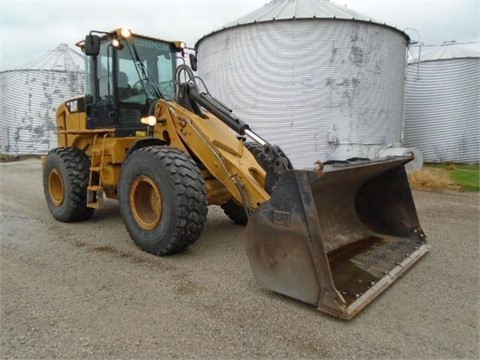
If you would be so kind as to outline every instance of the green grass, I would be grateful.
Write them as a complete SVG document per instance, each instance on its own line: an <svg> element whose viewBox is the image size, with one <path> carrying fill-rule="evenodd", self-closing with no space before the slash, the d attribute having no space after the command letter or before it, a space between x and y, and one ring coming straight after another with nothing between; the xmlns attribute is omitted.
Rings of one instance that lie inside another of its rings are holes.
<svg viewBox="0 0 480 360"><path fill-rule="evenodd" d="M480 165L476 164L475 165L453 164L425 164L425 168L426 167L438 168L446 170L450 178L462 191L475 192L480 192Z"/></svg>

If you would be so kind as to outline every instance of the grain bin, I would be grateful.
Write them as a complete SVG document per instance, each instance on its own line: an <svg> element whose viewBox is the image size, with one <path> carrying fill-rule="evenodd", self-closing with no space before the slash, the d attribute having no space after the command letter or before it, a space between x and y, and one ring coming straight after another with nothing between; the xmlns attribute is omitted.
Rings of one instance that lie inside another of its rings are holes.
<svg viewBox="0 0 480 360"><path fill-rule="evenodd" d="M425 46L419 60L412 61L407 67L405 118L405 145L420 148L426 162L439 163L447 162L464 163L479 163L480 159L480 54L478 42L471 50L467 45L458 44L454 42L446 42L440 46Z"/></svg>
<svg viewBox="0 0 480 360"><path fill-rule="evenodd" d="M316 160L343 159L353 157L378 157L381 150L401 146L403 126L404 77L406 62L406 49L409 39L405 33L349 9L324 0L276 0L201 38L196 44L199 63L199 74L205 81L211 93L231 108L241 118L272 143L280 145L297 168L311 167Z"/></svg>
<svg viewBox="0 0 480 360"><path fill-rule="evenodd" d="M0 72L0 140L1 152L5 154L42 154L57 146L57 141L55 132L56 126L55 118L57 106L62 102L68 99L84 93L85 74L83 56L71 49L65 44L60 44L57 48L12 69Z"/></svg>

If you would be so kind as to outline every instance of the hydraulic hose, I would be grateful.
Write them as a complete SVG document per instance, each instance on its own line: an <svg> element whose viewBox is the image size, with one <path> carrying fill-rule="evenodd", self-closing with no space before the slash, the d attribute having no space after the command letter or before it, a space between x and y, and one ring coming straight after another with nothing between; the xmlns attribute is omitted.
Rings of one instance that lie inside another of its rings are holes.
<svg viewBox="0 0 480 360"><path fill-rule="evenodd" d="M248 124L247 124L227 110L224 106L219 105L217 101L210 96L203 93L199 93L197 88L193 86L190 86L188 92L191 99L206 109L210 112L217 117L228 126L239 134L241 135L245 135L245 131L250 129Z"/></svg>

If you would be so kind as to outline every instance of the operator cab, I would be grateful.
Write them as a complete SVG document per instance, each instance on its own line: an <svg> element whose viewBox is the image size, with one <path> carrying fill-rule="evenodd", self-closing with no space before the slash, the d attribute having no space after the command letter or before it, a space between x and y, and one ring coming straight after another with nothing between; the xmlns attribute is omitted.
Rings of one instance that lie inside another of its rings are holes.
<svg viewBox="0 0 480 360"><path fill-rule="evenodd" d="M82 41L77 44L86 55L86 101L87 129L116 128L116 137L137 136L147 136L147 126L140 122L141 118L150 115L149 110L152 104L160 98L171 100L175 97L175 74L177 53L182 52L185 47L184 42L171 42L134 34L125 29L119 29L108 33L93 31Z"/></svg>

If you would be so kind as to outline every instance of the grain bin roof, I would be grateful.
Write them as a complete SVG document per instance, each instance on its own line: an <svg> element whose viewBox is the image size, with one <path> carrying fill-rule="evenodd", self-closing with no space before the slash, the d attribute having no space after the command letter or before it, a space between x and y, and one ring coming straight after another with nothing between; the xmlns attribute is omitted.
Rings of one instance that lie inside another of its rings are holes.
<svg viewBox="0 0 480 360"><path fill-rule="evenodd" d="M38 70L61 71L84 71L85 66L84 61L84 56L72 49L66 44L60 44L54 49L43 53L31 59L17 65L8 70Z"/></svg>
<svg viewBox="0 0 480 360"><path fill-rule="evenodd" d="M354 11L346 7L342 7L329 1L323 0L275 0L252 12L232 22L225 25L225 28L230 27L263 21L296 19L319 18L330 18L345 19L349 20L353 19L363 21L374 21L370 17Z"/></svg>
<svg viewBox="0 0 480 360"><path fill-rule="evenodd" d="M461 44L454 41L449 41L442 44L443 45L431 46L426 46L422 52L420 59L420 61L431 61L452 59L469 58L480 58L480 48L479 43ZM411 62L417 62L417 59Z"/></svg>
<svg viewBox="0 0 480 360"><path fill-rule="evenodd" d="M328 0L274 0L260 8L229 23L198 40L195 47L206 37L218 32L228 29L251 24L266 22L288 20L311 19L326 19L349 20L373 23L388 27L400 32L409 40L408 35L394 27L388 25L380 21L371 18L371 17L334 3Z"/></svg>

